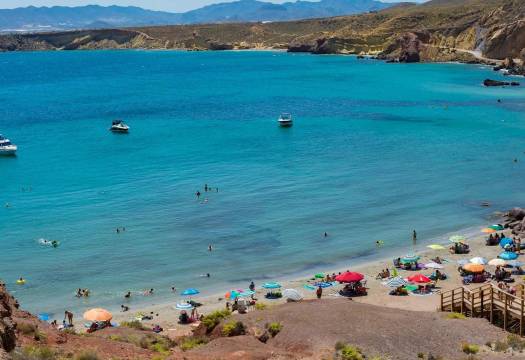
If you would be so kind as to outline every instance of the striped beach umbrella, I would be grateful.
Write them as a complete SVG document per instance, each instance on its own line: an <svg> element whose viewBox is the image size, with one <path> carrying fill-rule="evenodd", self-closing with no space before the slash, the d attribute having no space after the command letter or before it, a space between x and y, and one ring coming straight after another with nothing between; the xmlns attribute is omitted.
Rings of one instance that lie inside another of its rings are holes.
<svg viewBox="0 0 525 360"><path fill-rule="evenodd" d="M489 228L490 228L497 231L501 231L505 229L504 228L502 225L498 224L494 224L488 227Z"/></svg>
<svg viewBox="0 0 525 360"><path fill-rule="evenodd" d="M193 306L191 304L187 303L177 303L174 308L177 310L192 310L193 308Z"/></svg>
<svg viewBox="0 0 525 360"><path fill-rule="evenodd" d="M396 277L389 280L385 283L385 285L391 288L397 288L399 287L408 285L408 282L403 279L404 278L398 277Z"/></svg>
<svg viewBox="0 0 525 360"><path fill-rule="evenodd" d="M420 258L421 257L414 254L407 254L405 257L401 258L400 262L403 264L408 264L417 262Z"/></svg>
<svg viewBox="0 0 525 360"><path fill-rule="evenodd" d="M492 234L490 233L494 233L497 231L491 228L485 228L481 230L483 233Z"/></svg>

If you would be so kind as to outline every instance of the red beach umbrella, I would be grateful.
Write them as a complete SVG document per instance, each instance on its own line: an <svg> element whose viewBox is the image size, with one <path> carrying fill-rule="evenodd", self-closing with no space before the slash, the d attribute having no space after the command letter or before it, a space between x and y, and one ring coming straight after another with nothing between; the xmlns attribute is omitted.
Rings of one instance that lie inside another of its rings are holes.
<svg viewBox="0 0 525 360"><path fill-rule="evenodd" d="M427 283L431 282L431 279L421 274L416 274L407 278L408 281L414 283Z"/></svg>
<svg viewBox="0 0 525 360"><path fill-rule="evenodd" d="M356 272L346 272L337 276L336 276L335 280L339 282L346 283L352 283L360 281L364 279L364 275Z"/></svg>

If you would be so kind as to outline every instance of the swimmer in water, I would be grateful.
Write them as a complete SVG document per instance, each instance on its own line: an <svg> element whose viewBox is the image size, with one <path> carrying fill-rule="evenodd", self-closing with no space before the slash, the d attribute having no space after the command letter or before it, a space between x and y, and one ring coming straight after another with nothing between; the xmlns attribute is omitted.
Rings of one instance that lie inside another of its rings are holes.
<svg viewBox="0 0 525 360"><path fill-rule="evenodd" d="M55 248L57 248L59 244L58 241L54 240L51 242L51 245Z"/></svg>
<svg viewBox="0 0 525 360"><path fill-rule="evenodd" d="M124 312L129 311L129 307L124 305L121 305L122 312Z"/></svg>
<svg viewBox="0 0 525 360"><path fill-rule="evenodd" d="M210 253L213 249L211 244L209 244L208 249L208 250Z"/></svg>
<svg viewBox="0 0 525 360"><path fill-rule="evenodd" d="M174 292L176 292L176 288L175 287L171 287L171 291Z"/></svg>
<svg viewBox="0 0 525 360"><path fill-rule="evenodd" d="M120 231L119 228L116 228L116 232L117 234L121 232Z"/></svg>
<svg viewBox="0 0 525 360"><path fill-rule="evenodd" d="M328 236L327 232L324 232L324 237L328 237Z"/></svg>
<svg viewBox="0 0 525 360"><path fill-rule="evenodd" d="M125 295L124 297L127 299L129 299L131 297L131 293L129 290Z"/></svg>
<svg viewBox="0 0 525 360"><path fill-rule="evenodd" d="M201 195L200 191L197 191L195 195L196 195L199 200Z"/></svg>
<svg viewBox="0 0 525 360"><path fill-rule="evenodd" d="M209 189L207 184L205 184L204 188L205 192L208 192L208 188Z"/></svg>

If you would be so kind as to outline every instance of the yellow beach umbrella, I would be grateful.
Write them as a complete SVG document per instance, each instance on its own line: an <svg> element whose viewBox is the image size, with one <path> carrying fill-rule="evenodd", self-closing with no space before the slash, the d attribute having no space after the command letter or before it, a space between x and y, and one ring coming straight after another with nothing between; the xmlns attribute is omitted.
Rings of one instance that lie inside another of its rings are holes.
<svg viewBox="0 0 525 360"><path fill-rule="evenodd" d="M480 273L484 271L484 266L479 264L469 263L468 263L463 266L464 271L465 270L474 273Z"/></svg>
<svg viewBox="0 0 525 360"><path fill-rule="evenodd" d="M443 250L447 249L443 246L438 244L431 244L433 245L428 245L427 247L434 250Z"/></svg>
<svg viewBox="0 0 525 360"><path fill-rule="evenodd" d="M481 230L484 233L491 234L489 233L494 233L497 231L491 228L485 228Z"/></svg>
<svg viewBox="0 0 525 360"><path fill-rule="evenodd" d="M83 314L84 319L86 320L95 322L100 321L110 321L112 318L112 314L108 311L104 309L99 308L95 308L87 311Z"/></svg>

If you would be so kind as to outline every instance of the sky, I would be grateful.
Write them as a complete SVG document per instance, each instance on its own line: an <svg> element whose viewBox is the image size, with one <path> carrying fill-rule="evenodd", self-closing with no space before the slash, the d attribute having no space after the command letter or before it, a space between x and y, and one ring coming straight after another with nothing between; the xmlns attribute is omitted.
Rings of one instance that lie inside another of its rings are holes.
<svg viewBox="0 0 525 360"><path fill-rule="evenodd" d="M182 12L197 8L213 3L232 1L230 0L0 0L0 8L12 8L30 6L53 6L57 5L66 6L76 6L92 4L96 4L106 6L110 5L137 6L149 9L176 12ZM266 1L276 3L282 3L291 0L263 0ZM396 2L399 0L381 0L384 2ZM423 0L415 0L419 2Z"/></svg>

